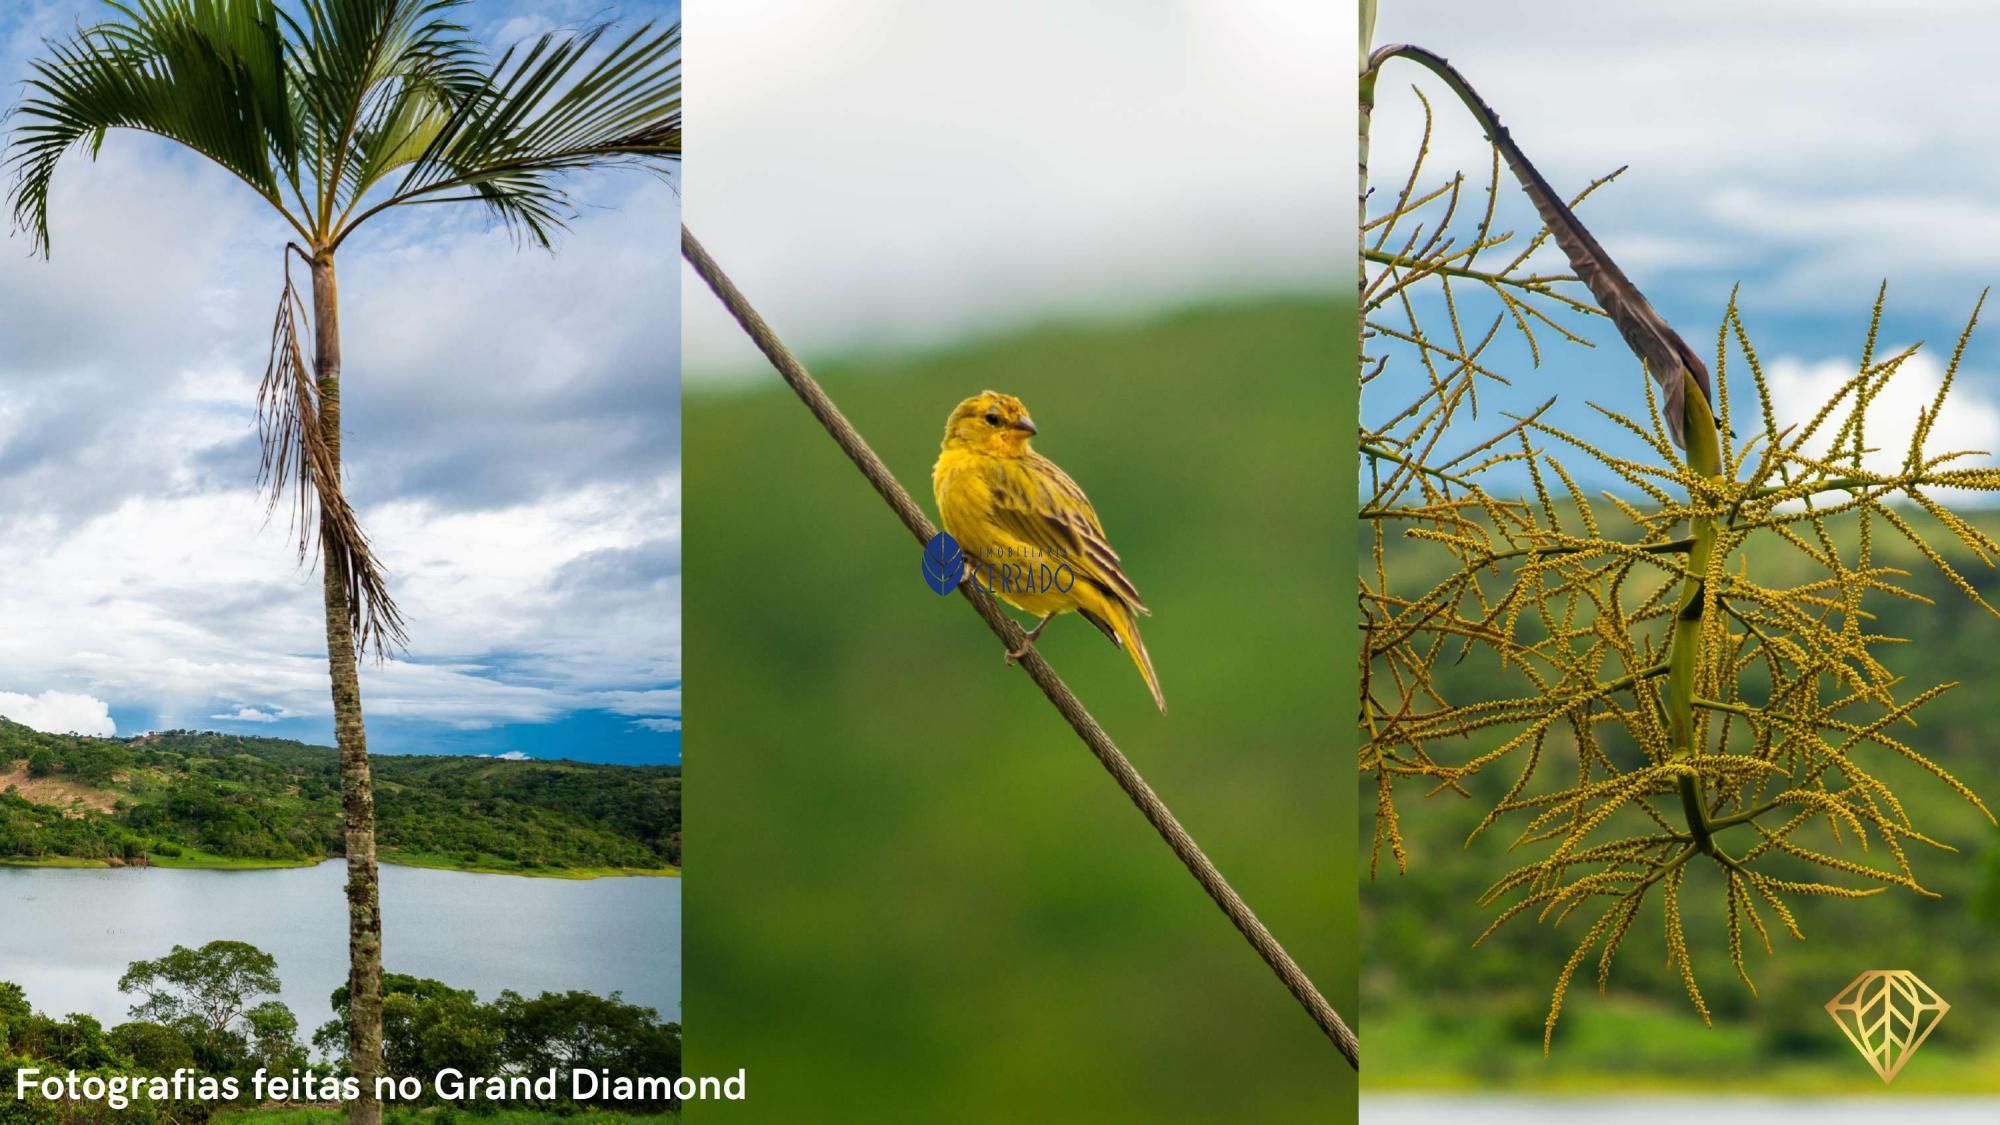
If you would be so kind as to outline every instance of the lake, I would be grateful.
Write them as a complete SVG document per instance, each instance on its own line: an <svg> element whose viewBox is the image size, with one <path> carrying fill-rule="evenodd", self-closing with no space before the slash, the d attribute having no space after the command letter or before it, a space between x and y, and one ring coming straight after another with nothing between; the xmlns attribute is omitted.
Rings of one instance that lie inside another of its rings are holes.
<svg viewBox="0 0 2000 1125"><path fill-rule="evenodd" d="M1558 1098L1427 1095L1364 1095L1361 1099L1361 1125L1459 1125L1466 1122L1497 1125L1681 1125L1691 1122L1727 1122L1733 1125L1878 1125L1886 1121L1909 1121L1929 1125L1987 1125L2000 1120L2000 1099L1875 1095L1841 1098L1678 1097L1669 1095L1639 1098L1564 1097Z"/></svg>
<svg viewBox="0 0 2000 1125"><path fill-rule="evenodd" d="M72 1012L87 1012L110 1026L127 1020L132 998L118 992L116 982L131 961L158 958L177 944L195 947L220 938L247 942L276 957L285 1002L298 1017L303 1039L332 1017L329 994L346 979L345 863L337 860L307 868L249 871L0 867L0 978L22 985L33 1008L59 1018ZM620 990L627 1001L657 1009L665 1019L680 1019L680 879L644 877L561 880L382 866L385 968L474 990L487 1001L506 988L531 996L543 991L583 990L603 995Z"/></svg>

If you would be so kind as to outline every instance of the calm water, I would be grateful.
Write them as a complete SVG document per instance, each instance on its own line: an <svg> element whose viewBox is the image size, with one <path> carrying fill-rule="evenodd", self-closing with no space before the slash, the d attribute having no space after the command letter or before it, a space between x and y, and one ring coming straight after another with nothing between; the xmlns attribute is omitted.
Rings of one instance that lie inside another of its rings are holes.
<svg viewBox="0 0 2000 1125"><path fill-rule="evenodd" d="M21 984L34 1008L54 1016L86 1011L110 1025L126 1020L132 1000L117 991L116 982L131 961L156 958L177 944L195 947L216 939L243 940L275 956L284 986L283 999L298 1016L304 1038L332 1016L328 995L346 978L344 863L335 860L312 868L260 871L42 869L0 867L0 979ZM603 994L621 990L628 1001L658 1009L665 1019L680 1019L680 880L675 878L611 878L576 882L383 866L384 968L475 990L488 1001L505 988L526 994L575 989Z"/></svg>
<svg viewBox="0 0 2000 1125"><path fill-rule="evenodd" d="M1735 1125L1875 1125L1898 1120L1931 1125L1989 1125L2000 1120L2000 1099L1873 1096L1845 1098L1793 1099L1652 1097L1644 1098L1593 1098L1466 1097L1417 1095L1413 1096L1364 1096L1361 1100L1362 1125L1550 1125L1685 1125L1689 1122L1726 1122Z"/></svg>

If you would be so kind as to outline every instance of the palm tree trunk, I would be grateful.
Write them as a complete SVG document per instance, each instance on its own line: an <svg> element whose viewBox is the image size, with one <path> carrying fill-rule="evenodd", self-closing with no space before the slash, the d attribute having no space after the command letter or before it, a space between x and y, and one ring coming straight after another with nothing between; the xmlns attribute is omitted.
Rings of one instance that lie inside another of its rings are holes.
<svg viewBox="0 0 2000 1125"><path fill-rule="evenodd" d="M381 1125L381 1107L373 1092L379 1070L382 1030L381 971L381 914L374 823L374 801L358 679L358 662L344 561L337 553L322 551L325 625L336 743L338 747L345 828L350 957L349 1055L352 1072L359 1081L360 1097L349 1105L349 1125ZM340 488L340 353L337 286L331 253L323 251L312 259L314 357L321 433L330 451L336 476L321 487Z"/></svg>

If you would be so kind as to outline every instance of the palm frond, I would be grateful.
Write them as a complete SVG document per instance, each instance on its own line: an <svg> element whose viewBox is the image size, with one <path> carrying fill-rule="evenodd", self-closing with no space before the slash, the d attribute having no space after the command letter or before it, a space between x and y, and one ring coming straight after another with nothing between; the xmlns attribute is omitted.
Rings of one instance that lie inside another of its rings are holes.
<svg viewBox="0 0 2000 1125"><path fill-rule="evenodd" d="M267 493L267 509L274 513L290 497L291 520L301 563L308 562L315 547L346 587L349 622L357 652L373 648L378 659L408 642L401 613L388 589L386 573L380 565L339 480L338 459L322 427L320 394L301 342L301 326L307 319L306 307L290 275L290 258L299 248L287 246L281 295L271 334L267 368L258 390L257 407L261 453L258 480Z"/></svg>
<svg viewBox="0 0 2000 1125"><path fill-rule="evenodd" d="M388 198L360 212L336 235L336 241L375 213L405 203L471 199L484 204L518 234L547 247L573 211L561 177L576 170L624 163L657 166L679 160L681 145L680 28L647 25L604 47L611 27L601 24L578 33L550 33L523 48L510 49L494 66L479 95L453 106Z"/></svg>
<svg viewBox="0 0 2000 1125"><path fill-rule="evenodd" d="M465 0L308 0L297 19L286 13L289 71L307 151L303 177L314 185L313 211L317 230L325 234L339 215L396 164L395 157L436 132L434 122L477 95L486 80L483 56L466 28L444 17Z"/></svg>
<svg viewBox="0 0 2000 1125"><path fill-rule="evenodd" d="M6 157L15 177L9 196L16 227L32 232L37 253L49 251L48 202L54 171L64 155L81 145L94 156L108 131L127 128L179 142L232 172L300 226L281 200L279 175L299 150L299 136L289 107L284 46L278 12L271 0L136 0L129 6L113 4L127 18L86 28L66 40L47 43L47 55L32 62Z"/></svg>

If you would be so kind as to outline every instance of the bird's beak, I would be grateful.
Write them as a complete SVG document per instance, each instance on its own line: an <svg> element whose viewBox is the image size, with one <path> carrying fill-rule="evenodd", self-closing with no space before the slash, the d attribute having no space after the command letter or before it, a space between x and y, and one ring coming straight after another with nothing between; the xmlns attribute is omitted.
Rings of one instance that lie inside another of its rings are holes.
<svg viewBox="0 0 2000 1125"><path fill-rule="evenodd" d="M1031 418L1024 415L1020 419L1013 423L1013 428L1019 429L1032 436L1038 434L1038 430Z"/></svg>

